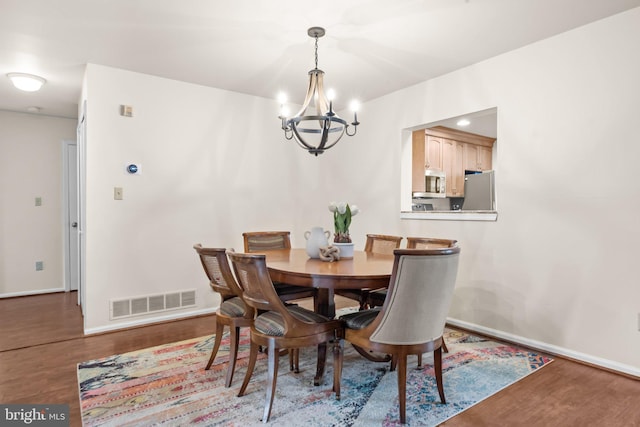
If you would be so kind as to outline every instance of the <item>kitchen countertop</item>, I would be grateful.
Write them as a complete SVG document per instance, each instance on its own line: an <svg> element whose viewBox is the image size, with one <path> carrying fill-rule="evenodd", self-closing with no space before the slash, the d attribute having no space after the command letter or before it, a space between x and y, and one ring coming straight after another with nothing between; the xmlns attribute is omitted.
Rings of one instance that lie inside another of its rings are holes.
<svg viewBox="0 0 640 427"><path fill-rule="evenodd" d="M449 210L445 211L400 211L400 219L431 220L442 220L465 221L497 221L498 213L497 211L488 211L458 210L454 211Z"/></svg>

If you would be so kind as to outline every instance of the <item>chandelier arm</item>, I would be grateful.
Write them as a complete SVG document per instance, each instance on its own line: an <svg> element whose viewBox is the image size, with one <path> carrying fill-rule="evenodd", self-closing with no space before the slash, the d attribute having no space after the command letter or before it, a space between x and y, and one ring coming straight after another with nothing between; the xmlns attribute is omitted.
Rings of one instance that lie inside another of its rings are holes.
<svg viewBox="0 0 640 427"><path fill-rule="evenodd" d="M287 140L291 140L293 137L293 132L291 128L282 128L284 129L285 139Z"/></svg>
<svg viewBox="0 0 640 427"><path fill-rule="evenodd" d="M329 103L325 95L324 89L323 76L324 72L316 77L316 95L317 93L316 102L316 110L320 115L325 116L329 111Z"/></svg>
<svg viewBox="0 0 640 427"><path fill-rule="evenodd" d="M304 116L305 113L312 101L314 93L316 89L317 83L317 76L314 69L309 72L310 79L309 77L309 83L306 95L305 94L305 99L300 110L292 117L297 117ZM321 70L317 70L321 72Z"/></svg>
<svg viewBox="0 0 640 427"><path fill-rule="evenodd" d="M345 132L347 136L354 136L357 132L357 126L355 126L354 125L353 130L354 128L353 133L349 133L348 128L349 130L349 128L348 124L345 128Z"/></svg>

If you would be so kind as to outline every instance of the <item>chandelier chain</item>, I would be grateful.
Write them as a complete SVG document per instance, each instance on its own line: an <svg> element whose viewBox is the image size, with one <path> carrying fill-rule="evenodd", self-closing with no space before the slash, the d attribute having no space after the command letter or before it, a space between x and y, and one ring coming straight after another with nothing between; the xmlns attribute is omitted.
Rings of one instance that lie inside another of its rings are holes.
<svg viewBox="0 0 640 427"><path fill-rule="evenodd" d="M318 37L316 34L315 39L315 68L318 69Z"/></svg>

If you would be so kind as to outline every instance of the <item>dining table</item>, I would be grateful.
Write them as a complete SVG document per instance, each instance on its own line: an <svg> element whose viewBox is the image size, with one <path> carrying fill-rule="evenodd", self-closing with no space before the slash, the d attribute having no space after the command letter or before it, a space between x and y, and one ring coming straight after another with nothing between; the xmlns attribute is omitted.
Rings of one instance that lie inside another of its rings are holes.
<svg viewBox="0 0 640 427"><path fill-rule="evenodd" d="M334 297L336 289L375 289L387 287L392 273L394 261L394 255L373 253L362 251L354 251L353 258L344 258L331 262L309 257L305 249L293 248L264 251L266 264L272 281L301 286L317 288L318 292L314 305L314 310L318 313L333 319L336 315ZM322 379L326 358L326 344L318 346L318 364L314 384L319 385Z"/></svg>

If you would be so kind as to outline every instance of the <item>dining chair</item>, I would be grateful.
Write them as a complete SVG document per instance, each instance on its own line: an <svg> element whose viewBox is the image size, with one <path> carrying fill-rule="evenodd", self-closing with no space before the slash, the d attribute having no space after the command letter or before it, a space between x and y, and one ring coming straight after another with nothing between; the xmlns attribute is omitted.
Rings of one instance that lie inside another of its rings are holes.
<svg viewBox="0 0 640 427"><path fill-rule="evenodd" d="M367 234L364 250L366 252L376 254L386 254L391 255L395 249L399 248L403 237L399 236L372 234ZM369 295L374 289L340 289L335 291L336 294L357 301L359 304L359 309L362 310L369 307Z"/></svg>
<svg viewBox="0 0 640 427"><path fill-rule="evenodd" d="M422 237L407 237L407 249L425 249L442 248L453 247L457 245L457 240ZM369 292L368 296L367 305L370 307L382 306L387 294L387 289L379 289Z"/></svg>
<svg viewBox="0 0 640 427"><path fill-rule="evenodd" d="M225 383L225 387L230 387L232 382L238 352L240 328L250 326L253 321L253 309L246 306L241 297L241 290L232 274L225 248L205 248L199 243L193 246L200 258L202 265L209 280L211 288L221 296L222 300L216 314L215 322L216 326L214 346L207 364L204 370L209 370L216 356L220 346L225 326L229 327L230 344L229 359Z"/></svg>
<svg viewBox="0 0 640 427"><path fill-rule="evenodd" d="M394 251L394 265L388 289L388 296L382 307L351 313L340 317L345 323L344 339L353 345L366 350L390 354L397 369L400 423L406 424L407 356L411 354L421 355L426 352L433 352L436 382L441 402L446 403L443 386L442 369L442 340L446 319L451 304L457 273L460 247L448 247L437 249L398 249Z"/></svg>
<svg viewBox="0 0 640 427"><path fill-rule="evenodd" d="M455 247L457 244L457 240L425 237L407 237L407 249L429 249ZM369 307L373 307L382 306L387 295L387 289L378 289L380 290L375 290L369 293L367 303ZM442 341L442 351L448 354L448 349L444 340ZM422 354L418 355L417 366L422 367Z"/></svg>
<svg viewBox="0 0 640 427"><path fill-rule="evenodd" d="M457 245L457 240L436 238L420 237L407 237L407 249L427 249L440 248L453 247Z"/></svg>
<svg viewBox="0 0 640 427"><path fill-rule="evenodd" d="M268 356L268 377L266 387L266 398L262 420L265 424L269 420L275 394L279 362L280 349L289 349L294 356L294 370L299 373L299 348L315 346L332 342L334 366L342 366L342 348L340 339L343 333L342 321L331 319L296 305L286 305L277 294L269 275L264 254L247 254L228 252L234 272L242 289L244 302L254 309L254 320L250 330L251 341L249 361L244 381L237 396L244 395L254 370L260 345L266 347ZM333 389L338 400L340 397L340 370L334 368Z"/></svg>
<svg viewBox="0 0 640 427"><path fill-rule="evenodd" d="M260 231L256 232L243 232L244 253L257 253L270 250L287 249L291 249L290 235L290 231ZM315 288L305 287L276 282L274 286L278 294L283 301L288 301L306 298L310 297L314 298L314 308L316 303L317 291Z"/></svg>

